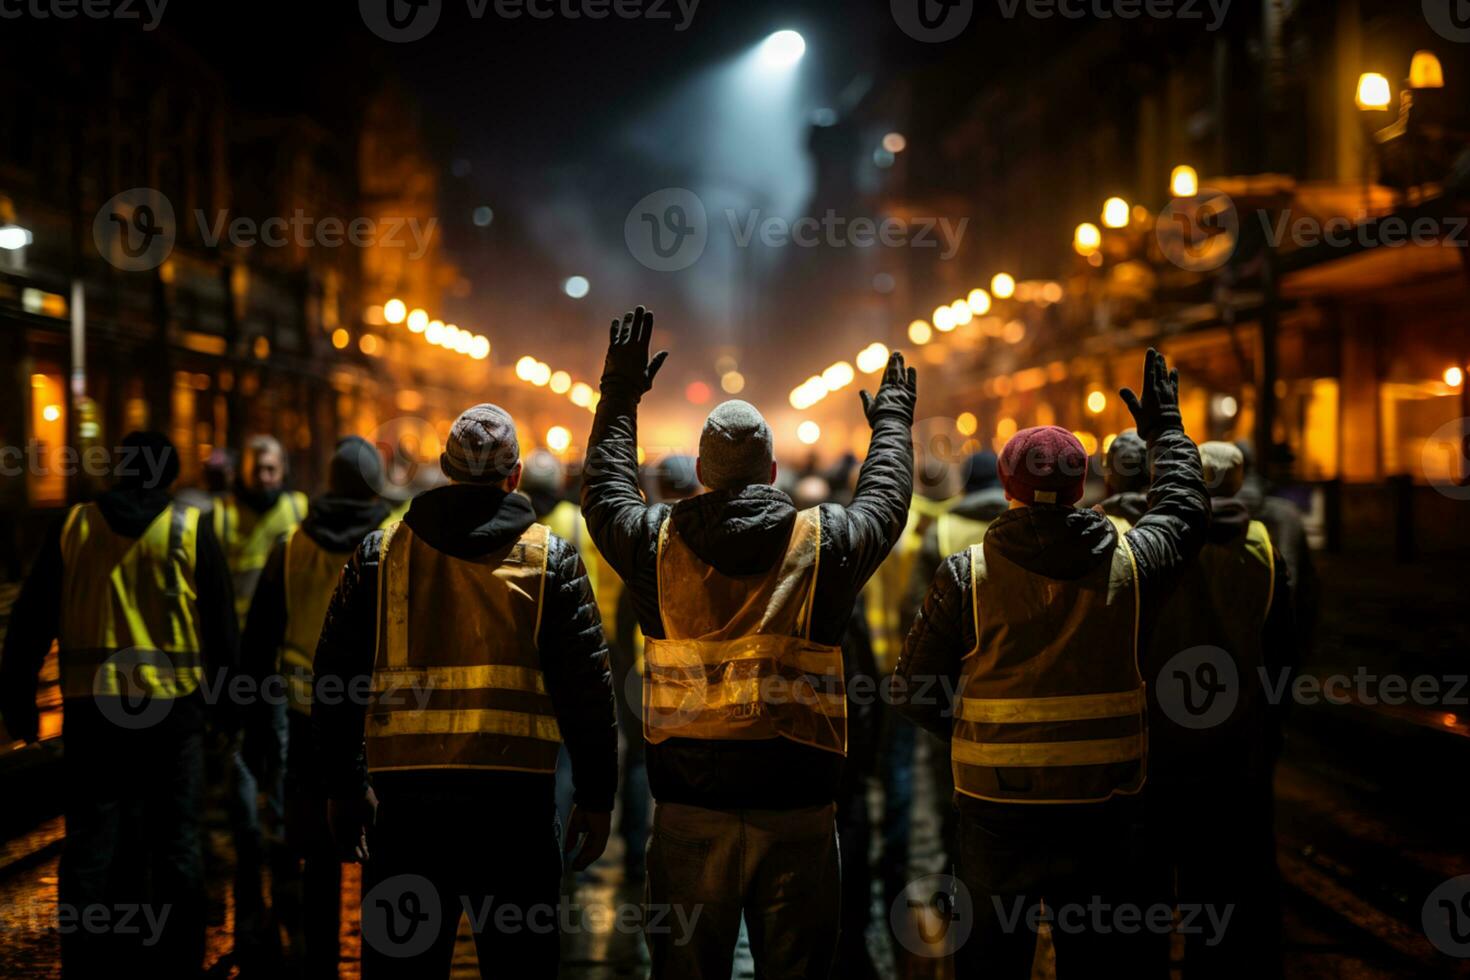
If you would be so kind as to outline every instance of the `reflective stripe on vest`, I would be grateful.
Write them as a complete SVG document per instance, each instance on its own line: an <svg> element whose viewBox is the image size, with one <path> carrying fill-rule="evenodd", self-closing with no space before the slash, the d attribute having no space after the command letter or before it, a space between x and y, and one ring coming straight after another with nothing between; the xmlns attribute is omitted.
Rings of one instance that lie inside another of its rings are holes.
<svg viewBox="0 0 1470 980"><path fill-rule="evenodd" d="M561 739L553 704L544 684L537 641L545 584L549 528L535 523L516 542L481 558L459 559L432 548L401 522L384 533L379 569L379 619L373 684L374 696L366 727L367 760L370 771L436 769L499 769L549 773L555 770Z"/></svg>
<svg viewBox="0 0 1470 980"><path fill-rule="evenodd" d="M199 509L173 504L163 509L138 539L114 534L95 503L74 506L64 525L61 540L63 575L59 657L64 698L128 695L165 699L186 696L198 688L202 677L195 570Z"/></svg>
<svg viewBox="0 0 1470 980"><path fill-rule="evenodd" d="M296 491L282 492L271 508L260 514L240 504L234 494L223 495L215 501L212 524L233 578L236 611L243 628L256 585L276 543L298 525L305 516L307 504L304 494Z"/></svg>
<svg viewBox="0 0 1470 980"><path fill-rule="evenodd" d="M839 754L846 752L846 703L841 648L810 641L810 619L820 551L820 515L815 507L797 514L785 555L765 576L728 577L698 558L667 517L660 529L657 572L660 613L667 639L646 638L644 682L644 736L654 744L672 737L729 740L784 738Z"/></svg>
<svg viewBox="0 0 1470 980"><path fill-rule="evenodd" d="M323 548L297 526L289 532L285 546L284 565L284 585L286 620L281 660L281 670L286 680L288 705L293 710L309 715L311 703L314 655L329 605L344 566L351 556L351 552L334 552Z"/></svg>
<svg viewBox="0 0 1470 980"><path fill-rule="evenodd" d="M1031 573L981 544L970 546L972 600L977 646L962 661L961 690L952 742L952 768L957 791L982 799L1025 804L1091 802L1138 791L1143 785L1147 747L1145 692L1137 664L1139 604L1135 563L1126 539L1119 534L1110 559L1076 581L1051 579Z"/></svg>

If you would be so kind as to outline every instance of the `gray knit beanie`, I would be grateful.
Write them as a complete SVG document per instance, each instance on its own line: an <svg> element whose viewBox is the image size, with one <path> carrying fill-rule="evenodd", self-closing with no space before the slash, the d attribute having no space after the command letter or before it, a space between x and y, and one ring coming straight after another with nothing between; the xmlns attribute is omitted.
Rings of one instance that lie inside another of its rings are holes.
<svg viewBox="0 0 1470 980"><path fill-rule="evenodd" d="M699 449L699 466L702 482L711 490L731 489L754 484L770 483L773 458L773 438L768 425L758 410L747 402L736 399L719 404L708 416L701 435Z"/></svg>
<svg viewBox="0 0 1470 980"><path fill-rule="evenodd" d="M440 459L442 470L447 477L458 482L493 485L502 482L511 472L521 458L513 418L497 405L482 403L466 410L452 425L448 441Z"/></svg>

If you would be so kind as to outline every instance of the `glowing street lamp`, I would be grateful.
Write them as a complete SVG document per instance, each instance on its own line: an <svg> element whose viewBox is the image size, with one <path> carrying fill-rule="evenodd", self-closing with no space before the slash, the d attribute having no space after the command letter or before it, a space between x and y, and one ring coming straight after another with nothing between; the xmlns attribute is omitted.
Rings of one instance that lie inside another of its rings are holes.
<svg viewBox="0 0 1470 980"><path fill-rule="evenodd" d="M384 303L383 312L385 321L390 324L402 324L407 315L406 304L400 299L394 298Z"/></svg>
<svg viewBox="0 0 1470 980"><path fill-rule="evenodd" d="M1174 168L1171 175L1170 187L1172 196L1179 198L1190 198L1198 195L1198 174L1193 167L1186 165L1181 165Z"/></svg>
<svg viewBox="0 0 1470 980"><path fill-rule="evenodd" d="M797 31L783 30L772 34L763 41L759 49L760 62L763 67L776 71L788 69L796 65L805 54L806 44L803 38Z"/></svg>
<svg viewBox="0 0 1470 980"><path fill-rule="evenodd" d="M1128 202L1119 197L1111 197L1105 203L1101 215L1104 226L1110 229L1120 229L1128 226L1130 219L1131 210Z"/></svg>
<svg viewBox="0 0 1470 980"><path fill-rule="evenodd" d="M1014 295L1016 287L1015 279L1010 274L1002 272L996 274L991 281L991 292L996 299L1009 299Z"/></svg>
<svg viewBox="0 0 1470 980"><path fill-rule="evenodd" d="M1388 109L1391 102L1391 87L1387 77L1378 73L1368 72L1361 75L1358 84L1355 100L1358 108L1365 111L1380 111Z"/></svg>
<svg viewBox="0 0 1470 980"><path fill-rule="evenodd" d="M1081 223L1076 229L1074 236L1074 248L1078 254L1085 257L1096 253L1101 245L1101 233L1096 225L1089 223Z"/></svg>

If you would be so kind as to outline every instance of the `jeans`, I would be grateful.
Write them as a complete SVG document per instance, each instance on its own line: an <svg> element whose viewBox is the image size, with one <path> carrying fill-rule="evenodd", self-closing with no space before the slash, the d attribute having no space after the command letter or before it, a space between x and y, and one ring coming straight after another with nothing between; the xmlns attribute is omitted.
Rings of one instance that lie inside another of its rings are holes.
<svg viewBox="0 0 1470 980"><path fill-rule="evenodd" d="M363 870L362 969L363 980L448 978L461 914L469 914L482 978L554 978L558 973L561 857L560 830L550 798L536 806L515 798L439 796L383 790L369 841L370 857Z"/></svg>
<svg viewBox="0 0 1470 980"><path fill-rule="evenodd" d="M959 819L957 878L967 891L974 923L968 939L959 945L955 956L956 978L1011 978L1029 980L1037 942L1036 918L1043 904L1050 919L1058 980L1080 977L1116 976L1139 980L1168 977L1167 962L1159 964L1153 955L1159 936L1140 925L1148 920L1149 891L1139 873L1140 833L1135 800L1117 799L1102 804L1052 805L995 804L962 812ZM1114 927L1126 915L1136 931L1129 933ZM1156 910L1170 926L1167 909Z"/></svg>
<svg viewBox="0 0 1470 980"><path fill-rule="evenodd" d="M879 747L879 777L884 790L881 830L882 843L880 866L883 883L885 907L890 907L903 894L909 879L908 872L914 798L915 753L918 731L915 725L891 709L884 714L884 728ZM947 806L949 801L947 796L943 802Z"/></svg>
<svg viewBox="0 0 1470 980"><path fill-rule="evenodd" d="M107 726L74 725L68 716L64 757L66 835L60 865L58 892L63 974L67 979L127 975L187 978L200 974L205 946L205 896L201 832L203 769L203 735L163 725L135 732ZM107 911L104 928L88 925L99 907ZM66 707L69 716L88 709Z"/></svg>
<svg viewBox="0 0 1470 980"><path fill-rule="evenodd" d="M293 953L309 978L336 978L338 974L342 868L332 840L327 814L327 802L314 772L309 716L292 710L289 717L290 738L285 781L285 839L273 868L277 916L291 938Z"/></svg>
<svg viewBox="0 0 1470 980"><path fill-rule="evenodd" d="M656 803L648 856L644 933L650 951L653 980L728 980L743 915L757 976L774 980L819 980L831 974L839 934L839 862L834 830L835 805L789 810L717 810L687 805Z"/></svg>

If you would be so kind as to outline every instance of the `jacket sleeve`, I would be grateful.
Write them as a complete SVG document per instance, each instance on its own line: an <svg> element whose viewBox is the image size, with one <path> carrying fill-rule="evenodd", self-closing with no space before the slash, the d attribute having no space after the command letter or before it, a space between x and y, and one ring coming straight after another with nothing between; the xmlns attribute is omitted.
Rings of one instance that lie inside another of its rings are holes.
<svg viewBox="0 0 1470 980"><path fill-rule="evenodd" d="M617 783L618 739L609 656L598 609L584 567L574 547L561 538L551 538L539 640L543 673L556 711L563 742L571 761L575 804L594 812L611 812Z"/></svg>
<svg viewBox="0 0 1470 980"><path fill-rule="evenodd" d="M911 435L912 402L905 407L884 412L879 405L867 456L861 469L852 502L845 507L833 504L822 505L822 546L817 587L813 603L813 632L827 642L838 642L845 630L855 596L893 548L905 526L912 490L913 454Z"/></svg>
<svg viewBox="0 0 1470 980"><path fill-rule="evenodd" d="M45 657L59 634L63 571L61 545L62 518L50 528L41 550L14 603L0 661L0 712L9 735L15 739L34 741L38 736L39 715L37 705L38 677Z"/></svg>
<svg viewBox="0 0 1470 980"><path fill-rule="evenodd" d="M368 786L364 741L365 721L374 663L377 621L377 593L382 531L374 531L361 543L345 567L330 602L314 658L314 685L311 724L323 790L334 799L360 798Z"/></svg>
<svg viewBox="0 0 1470 980"><path fill-rule="evenodd" d="M1202 546L1210 519L1209 500L1204 484L1198 448L1181 428L1165 428L1149 441L1148 452L1151 463L1152 481L1147 495L1148 509L1126 535L1136 562L1139 589L1146 620L1152 620Z"/></svg>
<svg viewBox="0 0 1470 980"><path fill-rule="evenodd" d="M907 637L895 671L892 692L895 708L911 721L946 740L952 736L953 702L959 688L961 660L975 645L969 581L970 577L969 555L966 551L946 558L937 570Z"/></svg>
<svg viewBox="0 0 1470 980"><path fill-rule="evenodd" d="M604 385L603 397L599 401L590 436L581 497L582 513L592 539L605 559L625 582L633 581L646 562L646 556L656 544L661 508L649 507L638 484L637 437L637 397L614 385Z"/></svg>
<svg viewBox="0 0 1470 980"><path fill-rule="evenodd" d="M922 606L927 591L946 556L940 554L937 522L931 525L925 530L918 553L915 557L909 580L905 585L904 595L900 599L900 623L912 624Z"/></svg>

